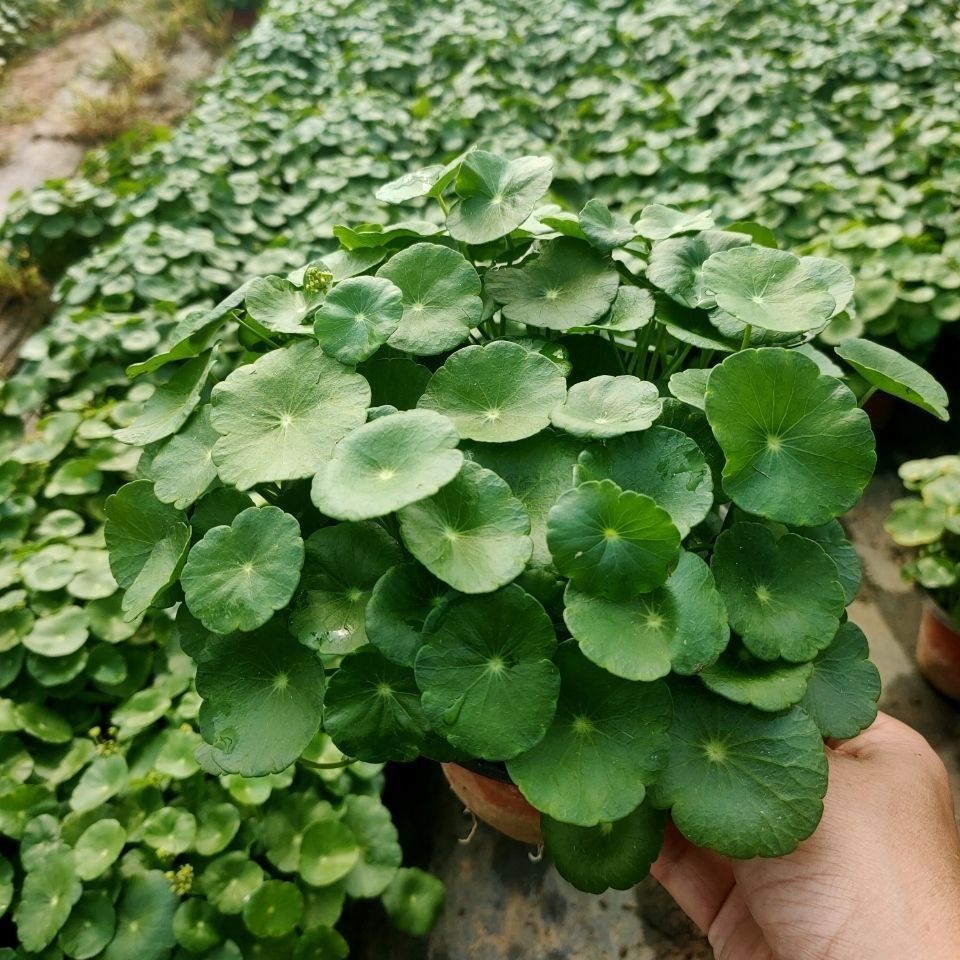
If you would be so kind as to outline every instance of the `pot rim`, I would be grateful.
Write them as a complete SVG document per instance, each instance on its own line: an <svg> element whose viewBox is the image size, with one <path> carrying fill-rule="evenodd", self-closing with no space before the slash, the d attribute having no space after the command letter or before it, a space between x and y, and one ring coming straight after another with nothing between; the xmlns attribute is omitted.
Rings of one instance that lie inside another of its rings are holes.
<svg viewBox="0 0 960 960"><path fill-rule="evenodd" d="M496 781L515 786L503 762L474 759L450 760L453 764L461 767L474 774Z"/></svg>

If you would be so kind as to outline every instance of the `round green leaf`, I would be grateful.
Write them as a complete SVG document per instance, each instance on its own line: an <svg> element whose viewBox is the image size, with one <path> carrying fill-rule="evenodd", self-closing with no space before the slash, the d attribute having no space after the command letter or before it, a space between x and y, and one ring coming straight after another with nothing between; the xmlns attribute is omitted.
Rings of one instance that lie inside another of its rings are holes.
<svg viewBox="0 0 960 960"><path fill-rule="evenodd" d="M158 596L176 579L189 547L190 531L183 514L156 499L151 481L139 480L122 486L118 492L107 499L105 507L107 518L104 532L111 572L119 585L126 591L122 604L125 619L132 620L143 614Z"/></svg>
<svg viewBox="0 0 960 960"><path fill-rule="evenodd" d="M445 220L450 236L470 244L482 244L505 236L518 227L529 217L537 203L549 188L553 175L553 162L549 157L523 156L510 161L482 150L474 150L467 154L460 166L455 182L456 199Z"/></svg>
<svg viewBox="0 0 960 960"><path fill-rule="evenodd" d="M208 857L220 852L227 846L236 834L240 826L240 813L232 803L223 802L201 810L194 843L195 848L200 855Z"/></svg>
<svg viewBox="0 0 960 960"><path fill-rule="evenodd" d="M607 205L598 199L590 199L579 213L579 223L583 233L593 246L604 252L608 252L617 247L624 246L636 238L637 232L631 223L624 218L611 212Z"/></svg>
<svg viewBox="0 0 960 960"><path fill-rule="evenodd" d="M670 807L674 823L691 842L735 858L785 855L812 833L820 820L827 783L827 765L821 736L812 720L798 707L779 713L766 713L716 697L692 682L673 686L674 711L668 764L650 793L657 806Z"/></svg>
<svg viewBox="0 0 960 960"><path fill-rule="evenodd" d="M294 883L278 880L267 880L252 892L243 909L243 919L246 926L255 936L263 938L281 937L293 930L299 922L303 912L303 895Z"/></svg>
<svg viewBox="0 0 960 960"><path fill-rule="evenodd" d="M426 637L415 662L416 682L422 692L423 710L432 727L456 747L478 757L497 760L513 757L540 741L553 716L559 684L557 669L550 660L556 645L554 629L540 603L513 584L488 596L458 598L451 602Z"/></svg>
<svg viewBox="0 0 960 960"><path fill-rule="evenodd" d="M58 942L65 955L73 960L89 960L99 954L114 936L116 921L116 914L110 898L105 891L85 891L74 906L67 921L60 932Z"/></svg>
<svg viewBox="0 0 960 960"><path fill-rule="evenodd" d="M214 527L191 549L181 575L181 581L187 606L206 628L217 633L255 629L268 621L274 612L288 604L298 584L304 559L304 546L296 519L277 506L249 507L238 515L229 527Z"/></svg>
<svg viewBox="0 0 960 960"><path fill-rule="evenodd" d="M321 300L321 296L307 289L298 287L288 280L275 276L268 276L252 279L246 287L244 305L249 316L269 330L278 333L295 334L309 332L309 327L305 325L306 318Z"/></svg>
<svg viewBox="0 0 960 960"><path fill-rule="evenodd" d="M260 866L248 859L247 853L238 850L226 854L214 860L205 868L200 880L200 887L209 899L220 912L228 915L241 913L249 897L263 883L264 871Z"/></svg>
<svg viewBox="0 0 960 960"><path fill-rule="evenodd" d="M891 512L884 523L884 528L899 545L912 547L934 543L940 539L944 532L946 523L946 512L941 504L929 505L914 496L893 501Z"/></svg>
<svg viewBox="0 0 960 960"><path fill-rule="evenodd" d="M511 493L506 483L494 473L470 461L465 461L458 476L433 496L398 511L402 538L408 549L429 571L449 585L465 593L487 593L509 582L521 572L531 556L530 521L522 505Z"/></svg>
<svg viewBox="0 0 960 960"><path fill-rule="evenodd" d="M33 737L47 743L59 744L68 742L72 737L72 729L69 723L56 712L39 704L28 702L16 703L13 712L13 718L18 728Z"/></svg>
<svg viewBox="0 0 960 960"><path fill-rule="evenodd" d="M696 235L664 240L653 245L646 274L650 282L665 292L675 301L690 308L711 309L716 305L716 300L705 288L703 277L703 264L716 252L749 244L750 238L743 234L712 230L706 230Z"/></svg>
<svg viewBox="0 0 960 960"><path fill-rule="evenodd" d="M181 902L174 915L172 922L173 932L177 943L191 953L206 953L219 945L224 939L219 927L219 919L216 909L207 901L198 897L191 897Z"/></svg>
<svg viewBox="0 0 960 960"><path fill-rule="evenodd" d="M143 839L146 844L155 849L163 856L177 855L183 853L192 846L196 833L196 819L190 811L174 807L163 807L148 815L143 824Z"/></svg>
<svg viewBox="0 0 960 960"><path fill-rule="evenodd" d="M626 890L643 880L658 855L664 837L665 815L647 804L642 804L624 818L613 822L603 822L592 828L563 823L546 816L541 817L541 825L546 849L561 876L578 889L598 895L609 888Z"/></svg>
<svg viewBox="0 0 960 960"><path fill-rule="evenodd" d="M836 565L839 580L844 590L845 604L849 605L856 598L861 584L862 570L860 559L855 547L847 540L842 526L838 520L831 520L821 526L797 528L792 531L819 544Z"/></svg>
<svg viewBox="0 0 960 960"><path fill-rule="evenodd" d="M682 432L665 426L656 426L644 432L616 438L602 445L593 445L580 454L575 474L577 482L610 479L624 490L630 490L647 495L669 514L681 537L685 538L692 528L704 520L713 505L714 494L711 471L700 449L694 441Z"/></svg>
<svg viewBox="0 0 960 960"><path fill-rule="evenodd" d="M419 407L440 413L452 420L461 437L488 442L502 443L521 439L538 433L548 425L552 409L564 400L566 390L564 377L557 365L541 354L532 352L517 344L505 341L496 341L483 346L471 346L455 352L433 376L419 402Z"/></svg>
<svg viewBox="0 0 960 960"><path fill-rule="evenodd" d="M289 636L282 624L275 621L252 633L210 638L203 659L197 666L196 689L204 701L200 716L201 734L216 750L216 762L226 771L250 777L283 771L302 753L319 728L325 680L323 667L315 653Z"/></svg>
<svg viewBox="0 0 960 960"><path fill-rule="evenodd" d="M681 551L679 564L661 588L632 599L615 601L580 591L571 582L566 589L564 619L570 632L587 658L616 676L631 680L649 681L665 676L672 670L682 674L693 674L715 661L730 640L726 611L707 564L694 554Z"/></svg>
<svg viewBox="0 0 960 960"><path fill-rule="evenodd" d="M411 669L391 663L379 651L368 646L345 657L328 686L325 700L323 724L325 732L344 754L367 762L408 761L418 757L428 728L420 703L420 694Z"/></svg>
<svg viewBox="0 0 960 960"><path fill-rule="evenodd" d="M445 889L442 881L430 874L417 868L401 868L382 895L382 902L393 924L400 930L413 936L424 936L430 932L442 912L445 900Z"/></svg>
<svg viewBox="0 0 960 960"><path fill-rule="evenodd" d="M178 899L171 889L168 881L159 870L153 870L135 874L126 880L117 908L116 934L101 956L103 960L127 960L134 956L141 960L165 960L175 943L172 927L172 919L178 904Z"/></svg>
<svg viewBox="0 0 960 960"><path fill-rule="evenodd" d="M711 568L728 611L731 626L742 638L749 651L764 660L785 659L792 662L808 661L827 646L836 634L846 603L836 566L819 544L790 532L777 539L771 529L763 524L740 522L723 532L716 541Z"/></svg>
<svg viewBox="0 0 960 960"><path fill-rule="evenodd" d="M366 608L366 633L369 640L388 660L403 666L412 666L420 646L424 624L430 614L444 605L445 598L450 592L449 588L417 563L403 563L392 567L376 582Z"/></svg>
<svg viewBox="0 0 960 960"><path fill-rule="evenodd" d="M792 663L781 660L765 661L754 658L746 648L738 645L727 650L719 661L705 668L699 676L709 690L731 701L751 706L763 711L779 711L798 703L803 696L814 667L810 662Z"/></svg>
<svg viewBox="0 0 960 960"><path fill-rule="evenodd" d="M682 211L670 206L653 203L644 207L635 228L638 235L653 240L662 240L679 234L712 229L714 222L710 211Z"/></svg>
<svg viewBox="0 0 960 960"><path fill-rule="evenodd" d="M128 776L127 763L121 754L109 754L96 758L84 771L72 792L69 805L74 812L83 813L96 809L118 793L126 785Z"/></svg>
<svg viewBox="0 0 960 960"><path fill-rule="evenodd" d="M445 166L437 164L407 173L378 187L375 193L376 199L390 204L402 204L409 200L429 194L434 188L438 180L445 170Z"/></svg>
<svg viewBox="0 0 960 960"><path fill-rule="evenodd" d="M81 515L72 510L66 509L56 509L45 515L34 531L38 537L56 539L69 539L78 535L84 530L85 522Z"/></svg>
<svg viewBox="0 0 960 960"><path fill-rule="evenodd" d="M836 303L825 283L811 276L797 256L785 251L750 245L720 251L711 255L702 268L702 284L714 296L719 307L740 322L761 329L787 333L801 332L822 328L833 315Z"/></svg>
<svg viewBox="0 0 960 960"><path fill-rule="evenodd" d="M874 387L913 404L945 421L949 419L948 407L949 398L943 387L923 368L891 349L880 344L851 337L836 347L836 353L852 367Z"/></svg>
<svg viewBox="0 0 960 960"><path fill-rule="evenodd" d="M875 721L881 686L878 670L869 659L869 650L866 638L860 628L852 622L846 622L840 628L829 646L818 654L813 663L813 672L800 705L813 720L824 737L852 738Z"/></svg>
<svg viewBox="0 0 960 960"><path fill-rule="evenodd" d="M645 327L653 317L655 306L654 298L648 290L632 286L620 286L607 314L594 324L583 327L571 328L571 332L593 332L598 330L620 332L631 332Z"/></svg>
<svg viewBox="0 0 960 960"><path fill-rule="evenodd" d="M376 583L390 567L402 559L401 549L378 523L338 524L322 528L309 537L306 544L306 559L300 588L294 599L290 628L298 639L324 653L343 654L364 644L367 640L365 623L367 602Z"/></svg>
<svg viewBox="0 0 960 960"><path fill-rule="evenodd" d="M726 458L723 479L724 489L737 505L749 512L792 525L813 527L845 512L858 500L875 467L876 459L873 436L866 413L858 408L853 393L837 380L821 375L815 363L801 354L778 348L741 351L711 370L704 410Z"/></svg>
<svg viewBox="0 0 960 960"><path fill-rule="evenodd" d="M188 419L198 404L215 358L215 351L210 351L184 363L177 369L170 379L159 385L154 393L146 400L142 412L131 425L115 432L116 439L135 446L144 446L162 439L176 432Z"/></svg>
<svg viewBox="0 0 960 960"><path fill-rule="evenodd" d="M471 329L477 325L482 315L481 282L476 270L458 251L433 243L417 243L397 253L378 270L377 276L391 282L401 291L403 309L399 324L388 340L389 345L398 350L419 355L435 355L452 349L466 340Z"/></svg>
<svg viewBox="0 0 960 960"><path fill-rule="evenodd" d="M330 460L320 468L313 482L312 498L317 507L328 516L343 520L362 520L385 515L433 494L455 477L463 463L463 455L456 447L459 441L457 430L449 419L426 409L401 412L372 421L354 431L338 443Z"/></svg>
<svg viewBox="0 0 960 960"><path fill-rule="evenodd" d="M552 818L584 827L625 817L643 801L647 787L664 764L671 716L670 692L663 682L637 683L618 678L589 662L573 644L564 644L556 653L561 677L559 700L553 722L537 745L507 762L509 774L531 805Z"/></svg>
<svg viewBox="0 0 960 960"><path fill-rule="evenodd" d="M297 937L292 960L347 960L350 951L348 943L336 930L326 927L314 927L309 929L302 935ZM309 892L306 898L306 908L309 909Z"/></svg>
<svg viewBox="0 0 960 960"><path fill-rule="evenodd" d="M362 851L352 831L346 824L334 819L316 821L308 826L304 832L300 850L299 873L305 882L318 887L329 886L347 876L359 863Z"/></svg>
<svg viewBox="0 0 960 960"><path fill-rule="evenodd" d="M562 495L548 515L547 542L557 568L581 589L614 599L625 599L654 589L663 584L678 562L680 536L668 513L646 495L623 490L611 480L586 482Z"/></svg>
<svg viewBox="0 0 960 960"><path fill-rule="evenodd" d="M35 620L29 632L23 636L21 642L28 650L45 657L62 657L76 652L83 646L89 636L87 616L85 610L79 607L69 605L61 608L54 613Z"/></svg>
<svg viewBox="0 0 960 960"><path fill-rule="evenodd" d="M123 827L117 820L108 818L94 822L81 835L75 845L76 872L82 880L93 880L102 875L116 860L123 848L126 838L126 832Z"/></svg>
<svg viewBox="0 0 960 960"><path fill-rule="evenodd" d="M304 339L260 357L256 362L238 368L212 390L211 423L221 436L212 449L219 476L224 482L244 490L257 484L312 476L329 457L336 442L365 421L371 393L365 379L324 354L317 344Z"/></svg>
<svg viewBox="0 0 960 960"><path fill-rule="evenodd" d="M360 860L345 878L346 891L349 896L357 898L378 896L389 885L401 863L402 851L398 841L397 832L389 812L377 798L350 794L346 799L342 821L355 837L361 852Z"/></svg>
<svg viewBox="0 0 960 960"><path fill-rule="evenodd" d="M850 271L842 262L821 257L805 256L800 258L801 263L808 274L826 287L835 301L835 305L832 316L836 316L845 310L853 297L855 281Z"/></svg>
<svg viewBox="0 0 960 960"><path fill-rule="evenodd" d="M661 411L661 403L656 385L631 376L617 376L603 375L572 385L564 402L554 408L550 416L553 425L575 436L601 439L613 437L633 431L645 430L657 419Z"/></svg>
<svg viewBox="0 0 960 960"><path fill-rule="evenodd" d="M195 413L189 422L164 444L150 462L149 475L154 482L154 496L163 503L171 503L178 510L186 509L202 496L217 477L217 473L212 454L213 448L220 436L213 428L210 421L210 407L207 403Z"/></svg>
<svg viewBox="0 0 960 960"><path fill-rule="evenodd" d="M75 873L72 852L65 850L53 850L25 875L21 890L19 903L13 915L20 947L29 952L39 952L51 943L68 918L74 905L81 897L82 885Z"/></svg>
<svg viewBox="0 0 960 960"><path fill-rule="evenodd" d="M328 295L315 316L314 331L321 346L327 354L345 364L355 364L370 357L385 343L398 327L403 313L401 290L386 278L364 276L341 281Z"/></svg>
<svg viewBox="0 0 960 960"><path fill-rule="evenodd" d="M546 541L546 524L549 511L561 494L574 487L574 468L584 443L572 437L547 430L533 437L507 444L471 444L468 450L469 457L505 480L530 517L533 546L531 561L534 565L547 566L553 562Z"/></svg>
<svg viewBox="0 0 960 960"><path fill-rule="evenodd" d="M502 305L502 313L508 320L536 327L562 331L590 325L604 317L610 309L618 289L619 275L609 259L579 240L562 237L542 243L539 255L518 267L503 267L489 272L484 279L485 292Z"/></svg>
<svg viewBox="0 0 960 960"><path fill-rule="evenodd" d="M20 575L24 586L31 590L42 592L62 589L74 577L78 570L77 551L64 544L52 544L41 549L25 558L20 565Z"/></svg>

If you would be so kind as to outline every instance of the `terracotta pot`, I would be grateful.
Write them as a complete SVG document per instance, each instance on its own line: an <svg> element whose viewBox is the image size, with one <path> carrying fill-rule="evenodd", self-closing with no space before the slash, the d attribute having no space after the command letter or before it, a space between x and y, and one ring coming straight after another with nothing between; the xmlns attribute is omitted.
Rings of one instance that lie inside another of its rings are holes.
<svg viewBox="0 0 960 960"><path fill-rule="evenodd" d="M455 763L442 763L442 768L447 781L455 794L468 810L481 820L507 836L524 843L541 845L540 813L528 803L514 784L477 773Z"/></svg>
<svg viewBox="0 0 960 960"><path fill-rule="evenodd" d="M937 690L951 699L960 701L960 632L948 614L930 600L924 606L917 640L916 653L917 664L924 678Z"/></svg>

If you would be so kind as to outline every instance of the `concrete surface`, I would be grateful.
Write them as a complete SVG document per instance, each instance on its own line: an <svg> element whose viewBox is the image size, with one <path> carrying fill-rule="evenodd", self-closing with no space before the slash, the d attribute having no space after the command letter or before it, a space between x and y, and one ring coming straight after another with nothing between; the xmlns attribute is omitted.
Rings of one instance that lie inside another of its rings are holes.
<svg viewBox="0 0 960 960"><path fill-rule="evenodd" d="M562 880L547 861L532 863L528 849L493 832L481 823L468 845L457 841L469 833L470 821L445 785L435 764L393 769L387 798L396 811L407 852L442 878L447 886L447 908L427 942L399 936L384 923L368 922L349 932L358 946L353 955L364 960L387 957L391 960L710 960L713 951L654 881L648 880L633 890L594 897L579 893ZM933 743L949 768L956 798L960 793L960 710L930 689L914 670L912 652L921 610L921 596L899 577L898 549L881 529L891 500L902 494L895 474L877 477L845 524L864 562L864 585L849 614L866 632L884 683L881 708L916 727ZM424 835L432 837L432 849L425 846Z"/></svg>

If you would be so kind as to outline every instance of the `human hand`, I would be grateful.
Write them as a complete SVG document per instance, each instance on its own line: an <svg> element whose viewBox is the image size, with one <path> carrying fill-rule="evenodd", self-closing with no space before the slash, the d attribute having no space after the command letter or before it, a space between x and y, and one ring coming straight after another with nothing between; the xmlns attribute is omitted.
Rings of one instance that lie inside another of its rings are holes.
<svg viewBox="0 0 960 960"><path fill-rule="evenodd" d="M960 844L946 771L940 759L922 736L893 718L880 714L873 725L854 739L828 747L829 779L823 818L815 833L791 854L778 858L735 861L693 846L670 823L662 852L650 871L690 917L706 934L718 960L956 960L960 957Z"/></svg>

